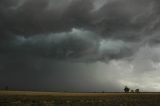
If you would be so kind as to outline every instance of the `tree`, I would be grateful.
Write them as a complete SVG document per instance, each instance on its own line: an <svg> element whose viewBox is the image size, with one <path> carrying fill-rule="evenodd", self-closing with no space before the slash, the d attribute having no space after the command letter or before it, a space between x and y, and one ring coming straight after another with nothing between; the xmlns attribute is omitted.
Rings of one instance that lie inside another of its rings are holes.
<svg viewBox="0 0 160 106"><path fill-rule="evenodd" d="M141 91L138 89L136 89L135 92L138 93Z"/></svg>
<svg viewBox="0 0 160 106"><path fill-rule="evenodd" d="M130 89L131 88L129 88L126 86L125 85L124 92L127 93L128 93Z"/></svg>

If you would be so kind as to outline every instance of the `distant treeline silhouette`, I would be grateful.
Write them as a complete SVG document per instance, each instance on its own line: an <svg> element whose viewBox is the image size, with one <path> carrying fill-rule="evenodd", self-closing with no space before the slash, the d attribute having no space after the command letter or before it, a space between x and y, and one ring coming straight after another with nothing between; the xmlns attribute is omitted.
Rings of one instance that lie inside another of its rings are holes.
<svg viewBox="0 0 160 106"><path fill-rule="evenodd" d="M133 92L138 93L141 91L138 89L132 90L131 91L129 87L125 86L124 91L126 93L130 93L128 92L135 93Z"/></svg>

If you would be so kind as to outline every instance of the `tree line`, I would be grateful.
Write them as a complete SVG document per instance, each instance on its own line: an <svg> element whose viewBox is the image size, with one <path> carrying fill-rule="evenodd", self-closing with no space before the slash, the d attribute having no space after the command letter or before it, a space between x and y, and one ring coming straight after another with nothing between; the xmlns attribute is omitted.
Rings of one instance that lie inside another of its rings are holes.
<svg viewBox="0 0 160 106"><path fill-rule="evenodd" d="M124 91L126 93L130 93L128 92L135 93L139 93L141 91L138 89L132 90L131 91L129 87L125 86Z"/></svg>

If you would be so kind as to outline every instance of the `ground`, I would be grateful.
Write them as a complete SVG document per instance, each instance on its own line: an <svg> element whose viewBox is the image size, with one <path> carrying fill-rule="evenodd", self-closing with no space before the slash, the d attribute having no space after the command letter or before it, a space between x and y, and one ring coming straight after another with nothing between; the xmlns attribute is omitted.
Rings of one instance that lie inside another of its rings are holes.
<svg viewBox="0 0 160 106"><path fill-rule="evenodd" d="M0 91L0 106L160 106L160 93L76 93L58 92L41 92L23 91Z"/></svg>

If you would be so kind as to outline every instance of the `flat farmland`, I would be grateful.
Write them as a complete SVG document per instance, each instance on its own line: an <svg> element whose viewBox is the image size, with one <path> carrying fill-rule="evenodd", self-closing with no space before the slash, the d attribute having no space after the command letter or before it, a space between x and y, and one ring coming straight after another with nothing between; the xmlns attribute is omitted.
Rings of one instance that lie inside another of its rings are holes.
<svg viewBox="0 0 160 106"><path fill-rule="evenodd" d="M0 106L160 106L160 93L76 93L58 92L41 92L23 91L0 91Z"/></svg>

